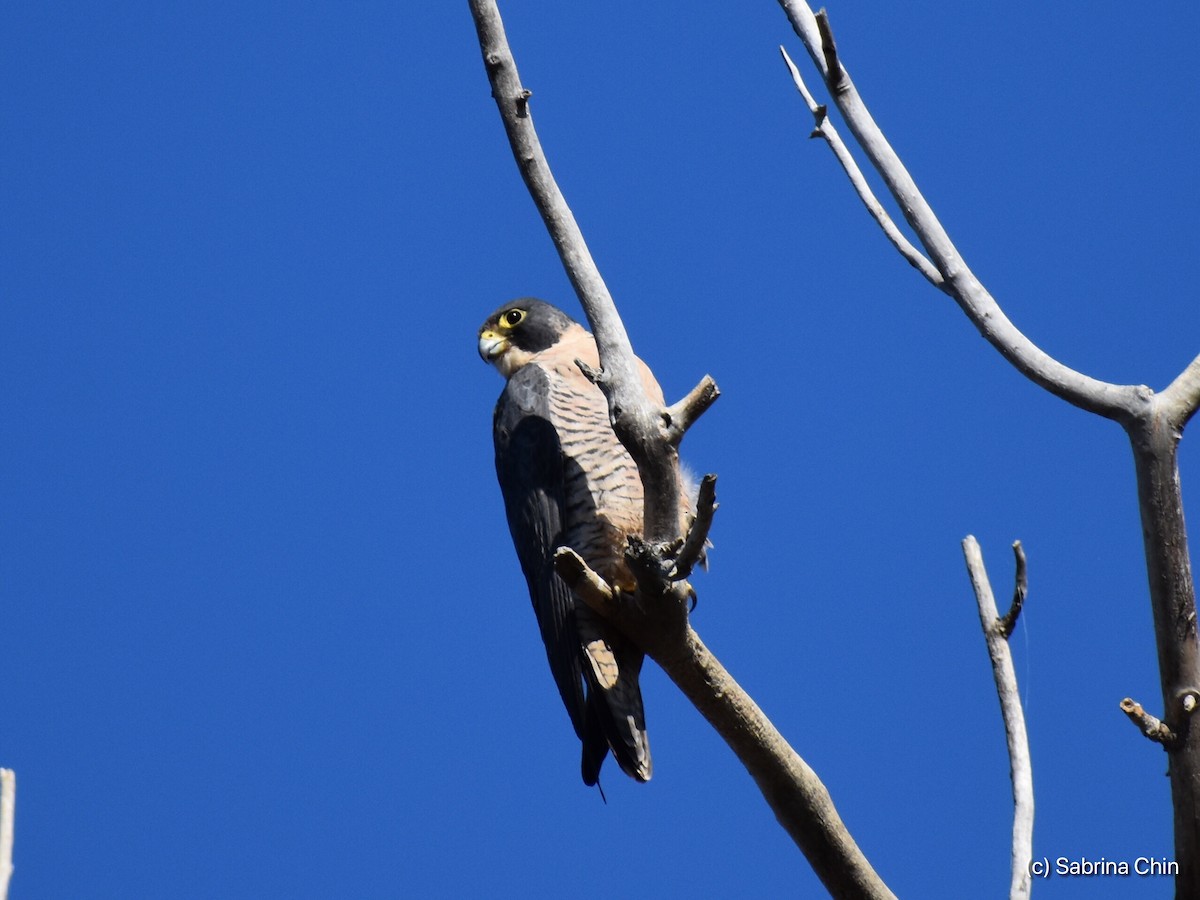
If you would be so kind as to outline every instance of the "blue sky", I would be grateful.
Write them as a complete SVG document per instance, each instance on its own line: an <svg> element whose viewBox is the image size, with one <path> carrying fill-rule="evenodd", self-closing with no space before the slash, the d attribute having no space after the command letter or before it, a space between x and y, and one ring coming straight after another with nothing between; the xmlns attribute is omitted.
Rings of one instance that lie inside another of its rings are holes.
<svg viewBox="0 0 1200 900"><path fill-rule="evenodd" d="M475 357L475 328L500 301L529 293L579 310L512 160L487 86L466 4L9 3L0 16L0 389L4 398L0 446L0 763L19 772L15 898L521 896L610 891L638 897L820 895L819 885L734 757L654 666L643 677L656 775L645 787L608 771L606 805L578 781L578 748L546 667L491 470L490 413L502 382ZM1121 432L1024 382L884 241L821 144L775 50L783 42L808 63L775 3L673 7L623 2L501 6L541 136L635 343L673 399L710 372L725 394L683 445L692 468L720 474L711 572L697 577L696 630L822 777L867 856L902 897L1000 896L1006 890L1011 802L1003 733L959 540L976 533L1001 597L1011 589L1010 541L1020 537L1030 554L1030 603L1013 641L1033 742L1037 856L1171 856L1166 758L1119 714L1122 696L1161 708L1129 449ZM845 3L829 8L844 62L970 264L1026 334L1064 362L1105 380L1165 386L1199 350L1195 47L1200 9L1180 2L1131 13L1115 2L1015 16L1006 5ZM1163 882L1055 879L1036 888L1048 897L1164 895ZM1193 435L1181 450L1185 498L1195 516L1200 453Z"/></svg>

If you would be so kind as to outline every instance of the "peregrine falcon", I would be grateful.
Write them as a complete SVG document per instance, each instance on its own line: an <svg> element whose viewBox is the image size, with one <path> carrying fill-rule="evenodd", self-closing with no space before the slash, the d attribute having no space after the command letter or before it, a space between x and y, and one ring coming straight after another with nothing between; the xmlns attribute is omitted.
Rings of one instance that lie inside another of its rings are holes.
<svg viewBox="0 0 1200 900"><path fill-rule="evenodd" d="M594 337L564 312L540 300L524 298L508 303L489 316L478 332L479 355L508 379L495 408L493 427L496 468L513 542L529 590L554 679L582 746L582 778L589 787L597 783L602 762L610 749L622 771L641 782L651 779L652 766L638 678L644 654L605 620L576 598L554 570L554 550L565 545L573 549L610 584L631 592L636 585L623 558L627 535L642 533L643 487L635 464L612 430L607 403L602 391L582 374L575 360L600 368ZM644 385L651 400L662 404L663 394L649 369L639 360Z"/></svg>

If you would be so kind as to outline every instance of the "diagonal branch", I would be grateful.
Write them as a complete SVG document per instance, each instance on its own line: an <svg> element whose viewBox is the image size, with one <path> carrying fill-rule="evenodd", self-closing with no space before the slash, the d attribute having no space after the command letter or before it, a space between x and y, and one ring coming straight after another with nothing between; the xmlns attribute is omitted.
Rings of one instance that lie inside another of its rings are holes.
<svg viewBox="0 0 1200 900"><path fill-rule="evenodd" d="M560 547L555 556L555 569L580 599L631 634L724 739L746 767L781 824L804 853L833 897L895 899L855 844L822 782L709 650L684 618L669 621L675 611L658 608L659 617L647 628L645 619L637 618L639 603L620 598L573 550ZM674 642L663 638L677 630L682 639Z"/></svg>
<svg viewBox="0 0 1200 900"><path fill-rule="evenodd" d="M837 898L895 898L856 845L819 777L789 745L768 718L705 646L689 626L681 651L654 657L668 675L734 751L746 767L781 824L802 851L830 894Z"/></svg>
<svg viewBox="0 0 1200 900"><path fill-rule="evenodd" d="M629 338L605 283L593 259L577 223L551 171L535 130L529 102L532 93L522 85L495 0L471 0L470 4L488 77L517 165L548 230L588 318L597 344L602 371L595 380L608 400L613 429L634 460L644 485L646 539L657 544L677 538L681 520L677 446L681 433L672 432L666 427L662 409L648 398L642 384ZM708 405L692 408L698 416L716 398L715 384L709 378Z"/></svg>
<svg viewBox="0 0 1200 900"><path fill-rule="evenodd" d="M979 544L973 536L968 535L962 543L965 560L972 584L987 645L1006 733L1014 801L1011 859L1010 899L1029 898L1031 890L1029 866L1032 857L1032 839L1034 808L1031 762L1027 733L1004 619L999 616ZM1024 553L1018 553L1019 567L1017 597L1023 602ZM1019 609L1016 598L1013 609Z"/></svg>
<svg viewBox="0 0 1200 900"><path fill-rule="evenodd" d="M945 283L942 289L951 295L984 337L1015 367L1033 381L1077 407L1125 423L1146 406L1150 391L1135 386L1110 384L1079 373L1045 353L1017 329L961 257L954 244L861 99L844 64L835 53L827 53L822 31L830 35L827 18L821 27L807 4L796 0L778 0L820 72L853 136L884 182ZM831 71L829 57L837 62L836 71Z"/></svg>
<svg viewBox="0 0 1200 900"><path fill-rule="evenodd" d="M630 343L615 307L571 213L554 180L534 130L529 107L530 93L522 86L494 0L470 0L488 77L518 166L556 246L592 325L603 371L594 375L607 396L614 430L637 464L646 494L645 541L631 537L627 561L638 576L639 588L631 603L617 597L574 553L559 552L554 565L582 597L611 613L610 619L651 656L713 725L745 765L779 819L832 894L839 897L886 898L893 896L876 874L838 816L826 789L748 696L704 646L686 620L687 582L670 580L670 563L657 548L677 545L681 523L677 446L682 433L717 397L716 386L707 378L680 403L667 410L650 402L641 387ZM657 598L645 589L644 570L659 569L665 586ZM701 537L708 523L701 521L692 534Z"/></svg>
<svg viewBox="0 0 1200 900"><path fill-rule="evenodd" d="M887 238L906 260L937 288L944 289L943 278L934 265L904 235L879 201L828 115L827 106L817 104L797 68L785 50L781 45L780 52L791 74L794 84L814 116L815 126L810 136L824 139L849 178L852 186L871 215L877 222Z"/></svg>

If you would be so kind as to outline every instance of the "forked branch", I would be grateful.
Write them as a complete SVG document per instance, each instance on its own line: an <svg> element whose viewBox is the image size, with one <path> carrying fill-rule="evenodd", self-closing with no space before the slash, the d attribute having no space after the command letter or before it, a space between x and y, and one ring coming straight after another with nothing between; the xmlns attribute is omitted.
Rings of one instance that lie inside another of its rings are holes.
<svg viewBox="0 0 1200 900"><path fill-rule="evenodd" d="M1119 422L1131 437L1164 704L1163 727L1177 739L1168 743L1175 828L1175 857L1181 868L1175 885L1180 896L1200 896L1200 729L1190 728L1191 714L1179 704L1178 697L1200 695L1200 644L1197 640L1197 614L1177 462L1177 445L1185 425L1200 405L1200 357L1194 360L1160 395L1143 385L1114 385L1079 373L1046 354L1019 331L965 263L929 205L864 104L846 70L844 55L835 49L827 16L815 17L808 5L798 0L779 0L860 148L877 171L943 282L937 285L952 297L980 332L1014 367L1040 386L1080 408Z"/></svg>
<svg viewBox="0 0 1200 900"><path fill-rule="evenodd" d="M780 52L787 66L797 89L814 117L815 127L810 137L824 139L849 178L852 186L868 211L878 224L888 239L908 262L936 287L944 290L944 282L940 272L908 239L899 228L874 193L866 178L829 117L827 106L817 103L785 48L781 46Z"/></svg>
<svg viewBox="0 0 1200 900"><path fill-rule="evenodd" d="M833 40L827 17L820 25L808 5L800 0L778 0L812 58L854 138L887 187L944 283L937 286L953 297L984 337L1011 363L1030 379L1071 403L1089 411L1125 422L1148 403L1149 389L1109 384L1079 373L1049 356L1018 330L965 263L950 238L916 184L868 110L849 75L843 55L829 52L825 42ZM830 69L831 57L837 68Z"/></svg>
<svg viewBox="0 0 1200 900"><path fill-rule="evenodd" d="M1012 836L1010 900L1021 900L1030 896L1031 884L1029 865L1032 858L1032 841L1034 806L1031 761L1027 733L1008 638L1026 594L1025 557L1018 541L1013 546L1018 561L1017 586L1012 607L1004 619L999 616L979 544L973 536L967 536L962 543L966 563L972 584L991 663L1005 728L1010 765L1014 805Z"/></svg>

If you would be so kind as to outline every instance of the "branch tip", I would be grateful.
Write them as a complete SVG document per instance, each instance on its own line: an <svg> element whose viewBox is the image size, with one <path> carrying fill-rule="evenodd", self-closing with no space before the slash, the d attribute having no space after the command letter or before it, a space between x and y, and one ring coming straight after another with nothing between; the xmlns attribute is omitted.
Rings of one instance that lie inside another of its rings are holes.
<svg viewBox="0 0 1200 900"><path fill-rule="evenodd" d="M930 260L903 234L878 199L828 115L828 105L818 104L808 89L798 69L782 46L781 52L794 84L814 118L815 126L808 138L821 138L825 140L849 179L854 190L870 214L899 253L932 284L942 290L946 290L943 276ZM804 31L798 27L797 30L815 58L815 51ZM822 40L823 49L833 46L831 32L828 43ZM844 71L839 65L837 71L844 77ZM828 33L828 21L824 27Z"/></svg>
<svg viewBox="0 0 1200 900"><path fill-rule="evenodd" d="M1015 583L1013 599L1008 612L999 620L998 625L1000 632L1006 640L1010 638L1022 610L1028 588L1026 556L1021 542L1017 540L1012 544L1016 564Z"/></svg>
<svg viewBox="0 0 1200 900"><path fill-rule="evenodd" d="M667 430L668 442L677 446L688 429L713 405L720 395L720 390L711 376L705 375L701 380L684 398L663 411L664 421Z"/></svg>

